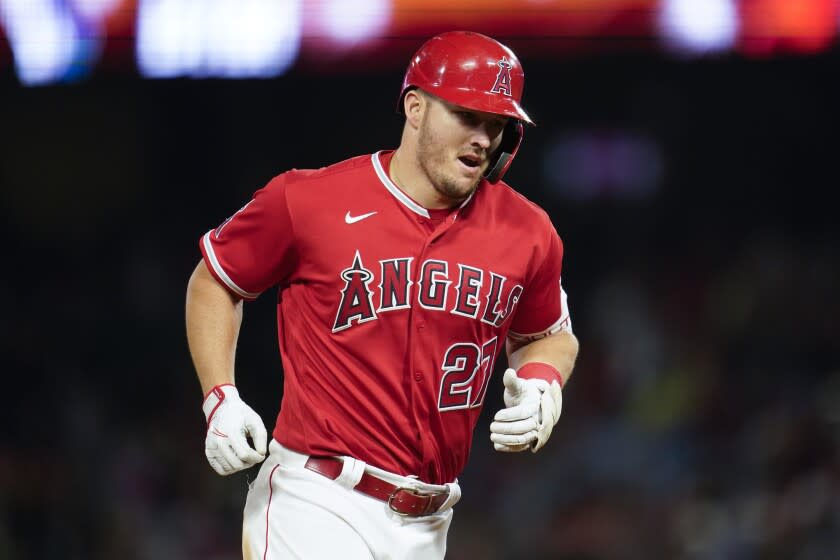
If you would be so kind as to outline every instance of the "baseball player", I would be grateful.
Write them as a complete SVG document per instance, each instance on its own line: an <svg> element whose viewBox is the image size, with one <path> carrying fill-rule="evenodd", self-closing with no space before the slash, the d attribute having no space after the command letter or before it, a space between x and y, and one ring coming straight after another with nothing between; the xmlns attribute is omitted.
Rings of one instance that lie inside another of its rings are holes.
<svg viewBox="0 0 840 560"><path fill-rule="evenodd" d="M491 38L471 32L448 32L426 41L409 63L398 104L406 119L399 148L350 159L318 170L292 170L276 176L239 211L199 240L203 257L189 281L186 312L189 345L205 398L207 460L215 471L225 476L264 462L250 486L244 513L243 548L244 558L444 558L447 532L460 491L457 478L467 462L473 433L499 352L505 347L509 366L503 377L505 407L496 414L489 433L496 450L504 452L537 451L545 444L561 412L561 388L570 375L578 350L561 281L562 244L547 214L501 181L521 143L524 124L534 124L520 105L525 75L514 52ZM262 420L241 398L234 383L234 357L243 304L278 286L277 322L284 377L283 398L270 443Z"/></svg>

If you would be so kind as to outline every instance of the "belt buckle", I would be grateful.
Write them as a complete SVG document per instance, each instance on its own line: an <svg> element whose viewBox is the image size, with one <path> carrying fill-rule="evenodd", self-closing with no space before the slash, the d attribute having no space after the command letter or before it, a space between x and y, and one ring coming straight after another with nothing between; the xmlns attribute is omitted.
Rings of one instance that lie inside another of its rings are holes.
<svg viewBox="0 0 840 560"><path fill-rule="evenodd" d="M389 494L387 502L389 509L398 515L406 517L413 516L419 516L426 515L428 512L409 513L400 511L396 509L393 502L398 492L404 491L416 497L428 497L430 504L433 494L424 493L413 488L405 487L397 487Z"/></svg>

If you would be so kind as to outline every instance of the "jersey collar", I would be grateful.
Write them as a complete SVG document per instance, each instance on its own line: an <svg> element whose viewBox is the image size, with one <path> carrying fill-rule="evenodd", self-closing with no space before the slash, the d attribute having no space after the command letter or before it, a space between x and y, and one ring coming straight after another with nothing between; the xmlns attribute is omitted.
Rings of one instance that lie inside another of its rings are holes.
<svg viewBox="0 0 840 560"><path fill-rule="evenodd" d="M378 177L387 190L401 203L413 212L426 218L431 218L428 210L421 206L407 195L397 186L392 182L388 174L383 167L380 160L381 151L372 154L371 159L376 173ZM460 210L465 207L471 200L476 192L473 192L459 207Z"/></svg>

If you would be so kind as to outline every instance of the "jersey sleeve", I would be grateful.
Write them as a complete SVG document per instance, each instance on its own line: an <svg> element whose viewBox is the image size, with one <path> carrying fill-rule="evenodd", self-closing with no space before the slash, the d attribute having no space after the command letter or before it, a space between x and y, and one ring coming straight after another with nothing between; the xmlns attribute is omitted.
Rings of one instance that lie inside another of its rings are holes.
<svg viewBox="0 0 840 560"><path fill-rule="evenodd" d="M217 281L238 297L248 300L256 299L261 292L287 279L292 272L296 261L293 227L287 202L284 175L279 175L255 193L249 202L215 229L208 232L201 238L200 248L207 266Z"/></svg>
<svg viewBox="0 0 840 560"><path fill-rule="evenodd" d="M507 336L515 341L533 341L563 331L572 332L572 328L566 295L561 279L563 248L562 242L549 221L548 229L538 261L540 264L523 291Z"/></svg>

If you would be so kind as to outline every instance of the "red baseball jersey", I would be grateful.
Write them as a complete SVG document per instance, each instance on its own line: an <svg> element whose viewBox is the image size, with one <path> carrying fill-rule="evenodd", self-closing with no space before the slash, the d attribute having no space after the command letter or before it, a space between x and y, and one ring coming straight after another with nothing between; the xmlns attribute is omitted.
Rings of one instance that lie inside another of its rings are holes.
<svg viewBox="0 0 840 560"><path fill-rule="evenodd" d="M482 182L470 198L453 210L426 210L392 183L387 172L393 152L378 152L316 170L292 170L274 178L229 219L203 236L200 245L206 264L219 282L247 301L278 285L278 336L285 377L283 400L272 437L288 448L311 455L349 455L383 469L435 483L452 482L466 465L473 433L496 359L508 338L538 338L571 327L561 283L562 244L546 212L503 183Z"/></svg>

